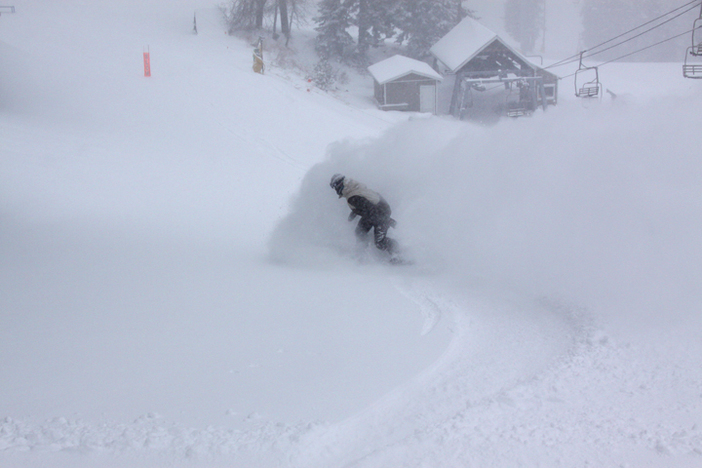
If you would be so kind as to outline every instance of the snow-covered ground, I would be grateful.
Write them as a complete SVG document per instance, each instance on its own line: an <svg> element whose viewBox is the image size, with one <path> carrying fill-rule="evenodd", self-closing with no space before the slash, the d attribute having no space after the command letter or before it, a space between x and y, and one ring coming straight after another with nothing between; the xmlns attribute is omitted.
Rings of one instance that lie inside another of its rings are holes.
<svg viewBox="0 0 702 468"><path fill-rule="evenodd" d="M297 57L272 50L266 75L253 74L250 43L226 35L211 0L15 1L16 12L0 18L0 467L157 467L161 466L322 467L513 467L693 467L702 465L702 244L701 84L681 77L679 64L609 64L600 71L604 83L618 98L584 104L570 97L571 81L561 81L561 104L531 117L484 126L450 119L375 110L370 100L371 82L354 77L336 93L324 94L282 63L310 62L303 34L293 41ZM346 206L327 186L335 171L357 178L385 194L399 223L394 233L415 264L390 267L370 253L358 257ZM149 48L153 77L143 78L142 52ZM190 31L196 10L199 34Z"/></svg>

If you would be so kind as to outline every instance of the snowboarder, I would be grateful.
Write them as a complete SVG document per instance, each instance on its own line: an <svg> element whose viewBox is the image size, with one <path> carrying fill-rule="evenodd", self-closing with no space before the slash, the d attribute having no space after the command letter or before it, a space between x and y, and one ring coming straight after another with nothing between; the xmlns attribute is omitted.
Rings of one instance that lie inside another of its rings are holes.
<svg viewBox="0 0 702 468"><path fill-rule="evenodd" d="M391 208L381 195L369 189L363 184L340 174L335 174L331 180L330 185L340 197L345 197L351 210L348 221L352 221L358 216L362 217L354 231L359 242L367 244L369 231L373 228L375 245L379 250L387 252L393 258L397 255L397 242L387 236L387 232L390 227L395 227L396 221L391 218Z"/></svg>

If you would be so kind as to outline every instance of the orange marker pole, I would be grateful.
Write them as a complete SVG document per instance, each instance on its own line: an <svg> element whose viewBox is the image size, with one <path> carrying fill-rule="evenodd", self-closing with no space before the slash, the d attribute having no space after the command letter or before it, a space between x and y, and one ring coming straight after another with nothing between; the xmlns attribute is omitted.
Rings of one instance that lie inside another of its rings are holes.
<svg viewBox="0 0 702 468"><path fill-rule="evenodd" d="M143 53L144 61L144 75L145 77L149 77L151 76L150 63L150 55L149 51L147 51Z"/></svg>

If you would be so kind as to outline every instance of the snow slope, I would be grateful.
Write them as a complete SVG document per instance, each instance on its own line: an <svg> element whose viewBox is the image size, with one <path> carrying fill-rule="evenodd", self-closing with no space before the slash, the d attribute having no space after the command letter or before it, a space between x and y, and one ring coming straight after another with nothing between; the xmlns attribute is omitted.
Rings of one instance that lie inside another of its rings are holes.
<svg viewBox="0 0 702 468"><path fill-rule="evenodd" d="M0 16L0 286L0 465L13 467L64 466L363 466L563 466L697 466L702 462L701 271L700 224L700 87L679 77L679 65L610 65L600 73L618 99L584 104L571 99L564 83L559 106L531 117L485 127L443 118L379 112L369 104L370 82L333 96L318 92L296 73L270 65L266 76L251 73L251 45L225 35L209 0L95 2L17 1L17 14ZM344 172L383 192L400 224L394 233L416 265L397 268L376 262L372 253L358 258L346 207L327 186L330 174ZM142 77L142 51L150 49L153 77ZM192 35L192 14L197 11L199 35ZM304 54L304 35L292 45Z"/></svg>

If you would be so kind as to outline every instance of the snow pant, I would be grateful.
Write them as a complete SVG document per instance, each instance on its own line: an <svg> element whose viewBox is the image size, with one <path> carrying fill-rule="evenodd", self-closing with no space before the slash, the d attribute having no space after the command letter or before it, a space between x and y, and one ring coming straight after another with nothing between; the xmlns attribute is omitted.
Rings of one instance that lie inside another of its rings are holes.
<svg viewBox="0 0 702 468"><path fill-rule="evenodd" d="M357 239L361 242L368 242L368 234L371 229L374 229L374 239L375 245L379 250L386 251L391 254L396 250L396 241L386 236L391 224L390 217L391 212L388 204L382 200L373 212L368 216L362 217L357 226L355 232Z"/></svg>

